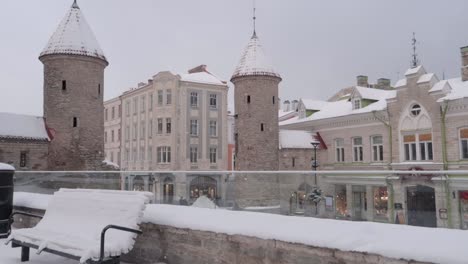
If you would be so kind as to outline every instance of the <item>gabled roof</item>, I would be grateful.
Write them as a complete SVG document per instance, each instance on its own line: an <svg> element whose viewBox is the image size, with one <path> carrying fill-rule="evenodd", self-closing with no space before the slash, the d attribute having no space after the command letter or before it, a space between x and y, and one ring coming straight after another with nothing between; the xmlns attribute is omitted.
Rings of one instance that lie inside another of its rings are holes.
<svg viewBox="0 0 468 264"><path fill-rule="evenodd" d="M368 99L376 101L383 99L392 98L396 96L396 91L394 90L385 90L374 88L369 88L357 86L356 85L353 96L356 94L359 94L361 98L366 99Z"/></svg>
<svg viewBox="0 0 468 264"><path fill-rule="evenodd" d="M300 99L300 100L304 106L306 110L320 110L328 104L330 102L325 101L309 99Z"/></svg>
<svg viewBox="0 0 468 264"><path fill-rule="evenodd" d="M61 22L44 49L41 53L40 56L55 54L67 54L88 56L98 58L107 61L107 60L97 41L93 32L92 31L79 7L75 2Z"/></svg>
<svg viewBox="0 0 468 264"><path fill-rule="evenodd" d="M280 78L280 74L275 71L270 60L266 55L263 49L263 47L260 43L259 39L255 33L254 33L243 53L239 62L233 74L232 78L243 76L249 76L262 75L278 77Z"/></svg>
<svg viewBox="0 0 468 264"><path fill-rule="evenodd" d="M414 68L411 68L406 71L405 76L406 76L412 75L418 73L424 73L422 74L426 73L426 72L423 66L421 65L418 66Z"/></svg>
<svg viewBox="0 0 468 264"><path fill-rule="evenodd" d="M0 138L22 139L33 140L49 140L49 138L46 127L45 122L43 117L16 114L8 113L0 113Z"/></svg>
<svg viewBox="0 0 468 264"><path fill-rule="evenodd" d="M194 73L182 74L181 77L181 81L182 81L207 84L222 85L226 86L226 82L223 81L214 75L208 72L196 72Z"/></svg>
<svg viewBox="0 0 468 264"><path fill-rule="evenodd" d="M464 98L468 98L468 81L464 81L463 82L461 78L455 78L447 80L451 88L446 96L439 99L438 102L440 102L448 100L455 100Z"/></svg>

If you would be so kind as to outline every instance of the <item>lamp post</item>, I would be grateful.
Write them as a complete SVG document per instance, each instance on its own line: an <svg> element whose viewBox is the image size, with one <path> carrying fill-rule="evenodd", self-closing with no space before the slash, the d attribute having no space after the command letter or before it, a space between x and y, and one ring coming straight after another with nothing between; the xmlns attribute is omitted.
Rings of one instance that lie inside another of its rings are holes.
<svg viewBox="0 0 468 264"><path fill-rule="evenodd" d="M312 167L314 171L314 183L316 187L317 185L317 173L316 173L318 165L317 162L317 149L320 144L320 142L316 141L311 142L312 147L313 145L314 151L314 160L312 164Z"/></svg>

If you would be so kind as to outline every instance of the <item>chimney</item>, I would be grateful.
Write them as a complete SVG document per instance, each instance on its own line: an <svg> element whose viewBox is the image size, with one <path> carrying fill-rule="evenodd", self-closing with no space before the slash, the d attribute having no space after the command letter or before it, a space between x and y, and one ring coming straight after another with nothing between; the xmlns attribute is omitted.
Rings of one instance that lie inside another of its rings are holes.
<svg viewBox="0 0 468 264"><path fill-rule="evenodd" d="M291 111L297 111L298 105L299 101L298 103L298 100L293 100L292 103Z"/></svg>
<svg viewBox="0 0 468 264"><path fill-rule="evenodd" d="M153 83L153 79L148 79L148 84L152 84Z"/></svg>
<svg viewBox="0 0 468 264"><path fill-rule="evenodd" d="M359 75L358 77L357 75L357 86L366 87L368 87L369 83L368 85L368 76Z"/></svg>
<svg viewBox="0 0 468 264"><path fill-rule="evenodd" d="M194 68L189 70L188 73L190 74L202 72L207 72L207 65L200 65Z"/></svg>
<svg viewBox="0 0 468 264"><path fill-rule="evenodd" d="M277 103L278 105L278 110L281 110L281 98L278 97Z"/></svg>
<svg viewBox="0 0 468 264"><path fill-rule="evenodd" d="M284 111L290 111L290 102L291 101L288 100L284 101Z"/></svg>
<svg viewBox="0 0 468 264"><path fill-rule="evenodd" d="M468 46L466 46L461 48L461 50L462 66L461 73L462 81L468 81Z"/></svg>
<svg viewBox="0 0 468 264"><path fill-rule="evenodd" d="M377 81L377 87L375 88L386 90L388 90L392 88L391 85L391 80L386 78L379 78Z"/></svg>

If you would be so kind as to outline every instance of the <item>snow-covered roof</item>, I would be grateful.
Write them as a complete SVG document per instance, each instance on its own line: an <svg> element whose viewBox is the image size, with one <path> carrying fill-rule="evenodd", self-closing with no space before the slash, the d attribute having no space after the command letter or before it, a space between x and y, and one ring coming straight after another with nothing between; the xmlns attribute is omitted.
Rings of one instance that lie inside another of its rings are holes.
<svg viewBox="0 0 468 264"><path fill-rule="evenodd" d="M396 96L396 91L394 90L385 90L374 88L369 88L357 86L356 85L354 93L355 92L359 93L362 98L367 99L373 100L377 101L383 99L392 98Z"/></svg>
<svg viewBox="0 0 468 264"><path fill-rule="evenodd" d="M448 86L449 86L449 82L447 80L443 80L438 82L428 91L430 92L434 92L441 91Z"/></svg>
<svg viewBox="0 0 468 264"><path fill-rule="evenodd" d="M275 71L270 60L266 55L263 49L263 47L260 43L259 39L255 33L254 33L243 53L243 54L233 74L232 78L241 76L258 75L264 75L271 76L280 77L279 73Z"/></svg>
<svg viewBox="0 0 468 264"><path fill-rule="evenodd" d="M311 149L313 148L311 144L311 142L318 142L312 134L312 133L308 131L292 130L280 130L279 133L279 148L282 149L286 148L305 149Z"/></svg>
<svg viewBox="0 0 468 264"><path fill-rule="evenodd" d="M206 72L197 72L195 73L181 74L181 81L182 81L207 84L222 85L226 86L226 82L223 81L214 75L210 73Z"/></svg>
<svg viewBox="0 0 468 264"><path fill-rule="evenodd" d="M8 113L0 113L0 138L18 138L22 139L43 140L49 140L48 134L46 128L45 122L43 117L16 114Z"/></svg>
<svg viewBox="0 0 468 264"><path fill-rule="evenodd" d="M107 60L96 39L82 12L76 3L74 3L59 25L55 32L50 39L48 43L40 55L41 56L55 54L67 54L80 55L94 57L107 61Z"/></svg>
<svg viewBox="0 0 468 264"><path fill-rule="evenodd" d="M418 73L419 72L422 70L425 72L425 71L422 65L420 65L414 68L411 68L406 71L405 76L406 76Z"/></svg>
<svg viewBox="0 0 468 264"><path fill-rule="evenodd" d="M434 73L428 73L423 75L418 79L417 83L424 83L429 82L434 78L438 79L437 78Z"/></svg>
<svg viewBox="0 0 468 264"><path fill-rule="evenodd" d="M399 80L398 80L394 86L396 88L397 88L401 87L406 86L407 82L406 78L404 78Z"/></svg>
<svg viewBox="0 0 468 264"><path fill-rule="evenodd" d="M449 79L448 82L450 86L452 89L451 90L446 96L439 99L438 102L440 102L448 100L454 100L468 97L468 81L463 82L460 77L458 78Z"/></svg>
<svg viewBox="0 0 468 264"><path fill-rule="evenodd" d="M320 110L328 104L330 102L325 101L309 99L301 99L301 101L304 105L306 110Z"/></svg>

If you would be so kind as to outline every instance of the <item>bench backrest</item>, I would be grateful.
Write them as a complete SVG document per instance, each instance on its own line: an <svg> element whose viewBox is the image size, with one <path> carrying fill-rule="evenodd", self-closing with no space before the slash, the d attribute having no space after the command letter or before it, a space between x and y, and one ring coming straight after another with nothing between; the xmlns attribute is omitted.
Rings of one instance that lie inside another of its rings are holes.
<svg viewBox="0 0 468 264"><path fill-rule="evenodd" d="M152 198L152 193L142 192L116 191L102 190L72 189L61 189L54 194L50 202L43 218L36 227L40 229L50 230L65 235L70 235L89 240L99 240L102 229L109 224L124 226L130 228L138 229L146 205ZM110 241L115 240L122 240L133 239L134 235L126 232L111 230L105 235L111 237Z"/></svg>

